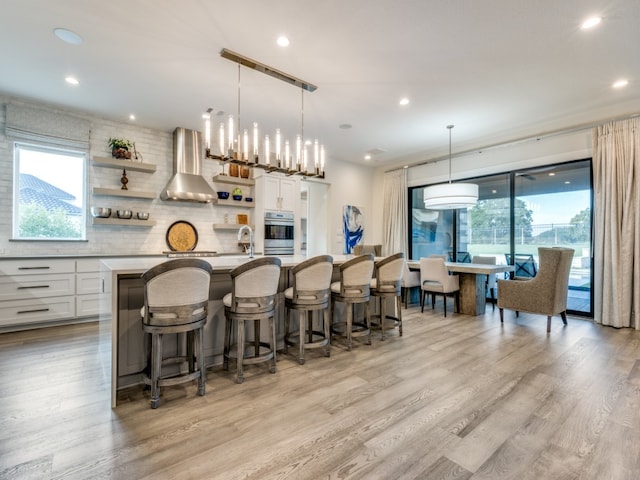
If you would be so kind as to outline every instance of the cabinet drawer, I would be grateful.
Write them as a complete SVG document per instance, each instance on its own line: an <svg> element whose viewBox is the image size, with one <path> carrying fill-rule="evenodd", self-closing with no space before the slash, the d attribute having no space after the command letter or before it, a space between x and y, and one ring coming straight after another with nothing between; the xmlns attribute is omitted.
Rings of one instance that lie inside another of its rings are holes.
<svg viewBox="0 0 640 480"><path fill-rule="evenodd" d="M100 272L89 272L85 273L76 273L76 294L80 295L87 294L97 294L102 292L102 278Z"/></svg>
<svg viewBox="0 0 640 480"><path fill-rule="evenodd" d="M48 274L46 275L19 275L11 277L0 277L0 301L23 299L42 298L75 294L75 274Z"/></svg>
<svg viewBox="0 0 640 480"><path fill-rule="evenodd" d="M77 317L92 316L98 316L100 313L100 302L101 294L90 294L88 295L79 295L75 297L76 301L76 307L75 312Z"/></svg>
<svg viewBox="0 0 640 480"><path fill-rule="evenodd" d="M48 298L44 298L40 300L14 300L0 303L0 326L20 325L31 323L37 323L55 320L73 318L75 315L75 296L67 296Z"/></svg>
<svg viewBox="0 0 640 480"><path fill-rule="evenodd" d="M6 260L0 261L0 274L9 275L22 275L45 274L70 273L74 273L76 267L75 260L71 259L29 259L25 260Z"/></svg>

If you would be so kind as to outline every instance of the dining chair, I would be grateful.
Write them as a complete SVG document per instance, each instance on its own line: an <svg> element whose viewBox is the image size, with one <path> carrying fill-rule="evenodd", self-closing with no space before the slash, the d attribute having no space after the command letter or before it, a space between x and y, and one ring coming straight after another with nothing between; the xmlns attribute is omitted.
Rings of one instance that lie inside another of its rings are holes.
<svg viewBox="0 0 640 480"><path fill-rule="evenodd" d="M443 295L444 305L444 315L446 318L447 312L447 295L454 294L456 310L459 311L459 275L450 275L446 267L444 259L436 257L424 257L420 259L420 273L422 294L421 297L421 311L424 312L424 305L426 293L430 293L432 298L432 309L435 309L435 299L436 295Z"/></svg>

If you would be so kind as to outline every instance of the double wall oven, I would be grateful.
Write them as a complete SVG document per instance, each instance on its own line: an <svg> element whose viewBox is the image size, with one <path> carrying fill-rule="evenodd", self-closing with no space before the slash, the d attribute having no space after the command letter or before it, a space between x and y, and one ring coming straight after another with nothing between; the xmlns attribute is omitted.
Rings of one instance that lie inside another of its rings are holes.
<svg viewBox="0 0 640 480"><path fill-rule="evenodd" d="M294 213L269 212L265 212L264 237L264 255L294 255Z"/></svg>

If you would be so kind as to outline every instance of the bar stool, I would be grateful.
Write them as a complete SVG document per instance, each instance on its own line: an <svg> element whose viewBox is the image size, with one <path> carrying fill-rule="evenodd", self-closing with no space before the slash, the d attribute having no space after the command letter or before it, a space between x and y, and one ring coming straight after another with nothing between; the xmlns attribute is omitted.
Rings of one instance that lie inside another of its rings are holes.
<svg viewBox="0 0 640 480"><path fill-rule="evenodd" d="M374 265L374 257L370 253L356 257L340 265L340 281L331 284L331 304L332 318L335 319L334 311L336 302L342 302L346 304L346 322L332 323L332 332L346 337L348 350L352 350L352 337L367 336L366 344L371 345L370 327L371 327L369 307L370 293L370 286ZM353 322L353 306L360 303L364 304L365 316L365 323ZM344 332L339 331L344 323Z"/></svg>
<svg viewBox="0 0 640 480"><path fill-rule="evenodd" d="M399 330L399 335L402 336L401 285L402 276L405 266L404 253L400 252L389 256L375 263L375 278L371 279L370 283L371 291L370 289L371 296L376 297L379 302L379 312L381 335L381 340L385 340L385 324L387 318L393 319L397 323ZM396 313L396 317L387 317L387 298L394 298Z"/></svg>
<svg viewBox="0 0 640 480"><path fill-rule="evenodd" d="M153 409L159 407L160 387L180 384L194 380L198 381L198 395L204 395L206 376L203 330L207 320L210 284L212 268L208 262L200 259L187 258L173 260L162 263L146 271L141 277L144 283L144 305L141 310L144 332L150 335L151 345L144 382L151 385L151 395L150 404ZM168 334L180 334L187 333L187 355L177 355L163 359L163 335ZM169 364L180 364L188 362L188 373L172 372L167 375L162 376L162 367Z"/></svg>
<svg viewBox="0 0 640 480"><path fill-rule="evenodd" d="M244 379L243 370L244 365L253 364L270 361L270 373L276 373L276 342L274 317L275 311L276 295L279 283L281 262L279 258L273 257L264 257L249 261L231 270L232 291L223 297L223 302L225 309L225 335L223 359L223 369L227 371L229 358L236 358L237 366L236 383L242 383ZM269 320L269 343L260 341L260 332L261 320ZM252 342L245 342L245 324L248 320L254 323L254 338ZM233 323L236 322L236 353L233 352L231 341ZM246 352L246 347L253 345L253 354Z"/></svg>
<svg viewBox="0 0 640 480"><path fill-rule="evenodd" d="M288 354L288 345L299 345L298 363L302 366L305 362L304 352L306 348L316 348L325 347L325 356L330 356L330 323L329 312L330 288L333 269L333 257L329 255L320 255L307 260L299 264L291 270L292 278L292 286L284 291L286 312L284 327L284 352ZM299 328L299 342L290 339L291 334L289 330L291 313L292 309L298 311ZM313 311L322 312L322 331L313 330ZM305 329L305 317L307 325Z"/></svg>

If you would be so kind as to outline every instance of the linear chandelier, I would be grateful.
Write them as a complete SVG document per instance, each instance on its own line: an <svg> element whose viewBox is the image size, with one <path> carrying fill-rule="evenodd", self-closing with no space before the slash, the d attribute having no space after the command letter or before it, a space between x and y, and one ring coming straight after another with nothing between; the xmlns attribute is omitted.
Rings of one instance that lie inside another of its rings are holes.
<svg viewBox="0 0 640 480"><path fill-rule="evenodd" d="M221 56L238 64L238 102L237 125L233 115L229 115L227 122L221 122L218 129L216 152L212 148L211 109L203 116L205 121L205 135L206 157L224 162L260 168L269 172L280 172L289 175L299 175L324 178L325 154L324 146L320 145L317 139L312 142L304 140L304 91L312 92L316 90L317 86L237 53L224 48L220 52ZM253 122L251 136L248 128L240 126L240 79L242 66L261 72L295 86L301 88L301 132L296 135L295 144L291 145L288 139L283 140L280 129L276 129L273 142L267 133L261 141L257 122Z"/></svg>
<svg viewBox="0 0 640 480"><path fill-rule="evenodd" d="M449 135L449 183L430 186L424 189L423 194L425 208L433 210L444 210L464 208L469 208L473 206L477 203L478 195L478 185L469 183L452 183L451 178L451 162L452 158L451 151L451 131L455 125L448 125Z"/></svg>

